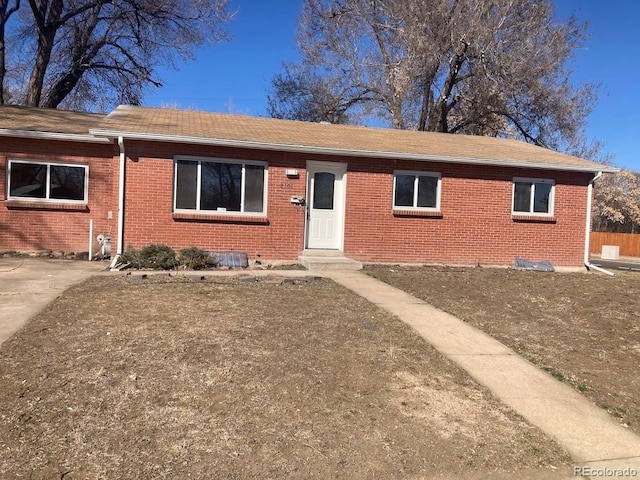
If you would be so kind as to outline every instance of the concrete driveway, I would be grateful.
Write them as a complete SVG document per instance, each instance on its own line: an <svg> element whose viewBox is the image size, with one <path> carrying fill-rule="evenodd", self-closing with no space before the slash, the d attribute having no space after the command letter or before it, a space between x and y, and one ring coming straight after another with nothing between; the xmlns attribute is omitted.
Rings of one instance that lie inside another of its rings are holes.
<svg viewBox="0 0 640 480"><path fill-rule="evenodd" d="M105 270L109 264L105 262L98 262L44 259L36 258L0 258L0 345L24 325L27 320L44 308L47 304L56 298L66 289L72 285L78 283L91 276Z"/></svg>
<svg viewBox="0 0 640 480"><path fill-rule="evenodd" d="M595 265L606 269L637 272L640 272L640 257L621 257L616 260L612 260L602 259L598 256L592 255L591 263Z"/></svg>

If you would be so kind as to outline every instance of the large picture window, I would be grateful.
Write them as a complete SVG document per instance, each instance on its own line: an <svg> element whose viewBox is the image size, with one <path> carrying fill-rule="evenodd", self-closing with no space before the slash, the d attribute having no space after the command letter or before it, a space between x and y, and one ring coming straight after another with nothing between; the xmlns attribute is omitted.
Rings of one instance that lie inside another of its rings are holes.
<svg viewBox="0 0 640 480"><path fill-rule="evenodd" d="M553 215L554 192L555 188L554 181L546 179L536 179L514 178L513 185L513 194L512 213L517 214Z"/></svg>
<svg viewBox="0 0 640 480"><path fill-rule="evenodd" d="M438 210L440 207L440 189L441 179L440 174L436 173L398 171L394 173L394 190L393 205L394 209L407 209Z"/></svg>
<svg viewBox="0 0 640 480"><path fill-rule="evenodd" d="M8 199L20 199L43 200L83 203L87 203L87 188L88 166L14 160L9 160L8 179Z"/></svg>
<svg viewBox="0 0 640 480"><path fill-rule="evenodd" d="M261 163L207 159L176 158L175 165L175 195L174 206L175 210L193 210L207 212L221 212L265 214L265 187L266 165Z"/></svg>

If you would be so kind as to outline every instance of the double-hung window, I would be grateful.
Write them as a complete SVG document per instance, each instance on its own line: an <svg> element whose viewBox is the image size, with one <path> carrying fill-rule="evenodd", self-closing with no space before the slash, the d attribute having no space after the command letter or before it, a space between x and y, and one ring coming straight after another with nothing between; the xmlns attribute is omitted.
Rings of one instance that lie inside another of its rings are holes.
<svg viewBox="0 0 640 480"><path fill-rule="evenodd" d="M192 211L245 214L265 214L266 199L266 164L262 162L185 157L179 157L175 159L174 211Z"/></svg>
<svg viewBox="0 0 640 480"><path fill-rule="evenodd" d="M515 215L531 215L552 216L554 208L555 181L546 179L514 178L513 183L513 194L512 213Z"/></svg>
<svg viewBox="0 0 640 480"><path fill-rule="evenodd" d="M441 177L440 173L425 172L395 171L394 176L393 208L399 210L413 209L435 211L439 210L440 206Z"/></svg>
<svg viewBox="0 0 640 480"><path fill-rule="evenodd" d="M46 162L15 160L9 160L8 173L8 200L29 200L77 203L87 203L87 192L88 166L84 165L50 163Z"/></svg>

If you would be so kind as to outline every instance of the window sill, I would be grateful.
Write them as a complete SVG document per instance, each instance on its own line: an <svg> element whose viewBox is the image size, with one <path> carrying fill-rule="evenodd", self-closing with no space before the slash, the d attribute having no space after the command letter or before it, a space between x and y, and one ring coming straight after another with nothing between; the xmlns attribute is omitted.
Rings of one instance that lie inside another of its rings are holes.
<svg viewBox="0 0 640 480"><path fill-rule="evenodd" d="M512 214L512 219L514 222L535 223L556 223L557 221L555 216L534 215L520 214Z"/></svg>
<svg viewBox="0 0 640 480"><path fill-rule="evenodd" d="M43 210L53 210L76 211L89 211L88 205L84 203L65 203L57 202L37 201L29 200L25 201L21 200L5 200L5 206L9 209L20 209Z"/></svg>
<svg viewBox="0 0 640 480"><path fill-rule="evenodd" d="M175 212L171 215L175 221L205 222L220 223L247 224L257 224L268 225L270 220L265 216L255 215L226 214L206 213L193 213Z"/></svg>
<svg viewBox="0 0 640 480"><path fill-rule="evenodd" d="M392 214L396 217L413 217L436 218L443 218L442 212L438 210L428 210L398 209L394 209Z"/></svg>

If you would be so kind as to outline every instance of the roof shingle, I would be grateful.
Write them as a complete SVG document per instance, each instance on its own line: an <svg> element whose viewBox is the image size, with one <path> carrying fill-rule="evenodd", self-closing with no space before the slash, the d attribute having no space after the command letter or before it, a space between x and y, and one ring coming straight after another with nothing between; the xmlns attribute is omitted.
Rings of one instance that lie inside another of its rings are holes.
<svg viewBox="0 0 640 480"><path fill-rule="evenodd" d="M89 135L89 130L95 127L105 118L104 114L87 113L70 111L55 109L47 109L8 105L4 106L0 106L0 129L15 131L50 133L57 133L73 135Z"/></svg>
<svg viewBox="0 0 640 480"><path fill-rule="evenodd" d="M385 158L406 158L418 160L496 165L591 172L616 172L614 168L512 139L463 135L305 122L233 115L198 111L128 106L120 106L108 115L15 106L0 106L0 135L39 133L77 138L103 140L120 136L124 138L237 146L263 149L322 153L334 155Z"/></svg>
<svg viewBox="0 0 640 480"><path fill-rule="evenodd" d="M174 109L120 106L91 131L95 135L118 136L141 139L246 146L294 151L316 151L329 154L408 158L463 163L478 163L592 172L617 170L607 166L512 139L463 135L305 122Z"/></svg>

